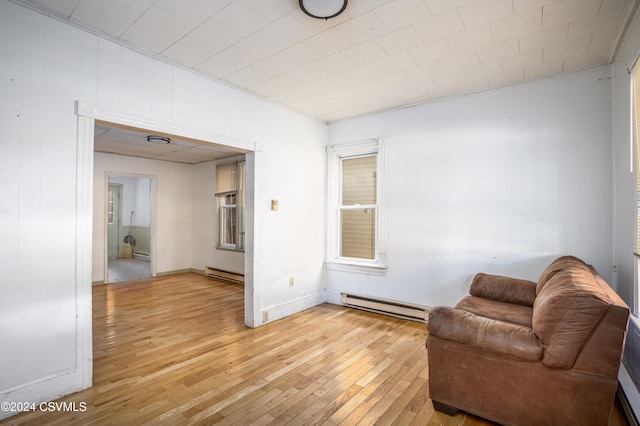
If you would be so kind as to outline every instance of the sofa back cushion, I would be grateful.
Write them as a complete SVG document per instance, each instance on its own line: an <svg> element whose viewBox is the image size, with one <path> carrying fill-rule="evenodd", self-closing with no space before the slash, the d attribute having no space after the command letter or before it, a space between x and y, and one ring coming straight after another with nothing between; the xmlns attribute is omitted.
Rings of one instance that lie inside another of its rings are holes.
<svg viewBox="0 0 640 426"><path fill-rule="evenodd" d="M534 332L542 342L545 348L542 362L549 367L569 369L574 365L578 356L594 331L611 308L613 302L608 294L610 289L605 283L606 289L595 277L592 269L577 258L565 257L554 261L542 275L537 288L537 294L533 308L532 327Z"/></svg>

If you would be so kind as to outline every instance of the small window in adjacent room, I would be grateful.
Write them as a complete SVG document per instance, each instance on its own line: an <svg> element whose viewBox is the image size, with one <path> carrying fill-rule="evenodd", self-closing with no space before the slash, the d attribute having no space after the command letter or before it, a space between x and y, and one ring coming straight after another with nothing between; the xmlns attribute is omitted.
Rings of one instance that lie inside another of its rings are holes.
<svg viewBox="0 0 640 426"><path fill-rule="evenodd" d="M376 139L367 141L331 146L328 150L328 190L329 194L328 213L328 242L327 264L330 269L365 270L370 272L372 268L385 269L385 232L384 177L384 140Z"/></svg>
<svg viewBox="0 0 640 426"><path fill-rule="evenodd" d="M217 248L222 249L244 251L244 223L243 216L244 210L245 176L245 162L242 161L220 164L216 166L216 196L218 215L218 225Z"/></svg>

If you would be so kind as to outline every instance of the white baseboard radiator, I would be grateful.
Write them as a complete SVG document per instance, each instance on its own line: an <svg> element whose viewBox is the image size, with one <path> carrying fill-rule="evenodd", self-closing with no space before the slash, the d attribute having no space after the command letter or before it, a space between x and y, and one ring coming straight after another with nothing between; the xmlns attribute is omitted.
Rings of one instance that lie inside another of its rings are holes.
<svg viewBox="0 0 640 426"><path fill-rule="evenodd" d="M205 275L214 278L222 280L234 282L244 284L244 275L242 274L232 272L212 267L206 266L204 271Z"/></svg>
<svg viewBox="0 0 640 426"><path fill-rule="evenodd" d="M345 306L364 310L410 320L426 323L426 317L429 309L423 306L409 304L402 302L392 301L346 293L341 293L341 303Z"/></svg>

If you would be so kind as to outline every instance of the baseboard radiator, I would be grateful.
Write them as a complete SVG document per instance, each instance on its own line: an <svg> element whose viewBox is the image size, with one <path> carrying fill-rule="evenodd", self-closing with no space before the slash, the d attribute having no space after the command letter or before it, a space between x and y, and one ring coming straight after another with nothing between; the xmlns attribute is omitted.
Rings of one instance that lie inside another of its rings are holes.
<svg viewBox="0 0 640 426"><path fill-rule="evenodd" d="M392 301L346 293L341 293L341 303L345 306L396 317L426 323L426 316L428 312L428 308L421 306L408 304L403 302Z"/></svg>
<svg viewBox="0 0 640 426"><path fill-rule="evenodd" d="M214 278L222 280L234 282L244 284L244 275L242 274L232 272L212 267L206 266L204 271L205 275Z"/></svg>

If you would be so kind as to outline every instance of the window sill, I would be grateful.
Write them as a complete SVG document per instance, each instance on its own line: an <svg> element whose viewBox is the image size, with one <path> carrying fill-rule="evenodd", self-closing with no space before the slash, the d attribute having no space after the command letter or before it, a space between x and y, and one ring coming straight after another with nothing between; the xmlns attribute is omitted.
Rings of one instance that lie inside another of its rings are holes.
<svg viewBox="0 0 640 426"><path fill-rule="evenodd" d="M332 261L325 261L326 267L329 270L334 270L348 272L352 272L368 274L373 275L386 275L387 266L374 265L353 263L346 262Z"/></svg>
<svg viewBox="0 0 640 426"><path fill-rule="evenodd" d="M229 248L225 247L216 246L216 250L228 251L233 252L244 252L244 249Z"/></svg>

